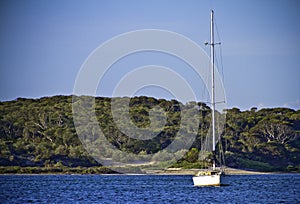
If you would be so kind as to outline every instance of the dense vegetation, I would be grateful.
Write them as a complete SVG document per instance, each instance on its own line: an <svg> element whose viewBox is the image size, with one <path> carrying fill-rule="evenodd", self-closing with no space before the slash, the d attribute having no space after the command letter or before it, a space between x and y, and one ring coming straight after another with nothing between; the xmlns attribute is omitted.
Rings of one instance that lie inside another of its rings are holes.
<svg viewBox="0 0 300 204"><path fill-rule="evenodd" d="M13 101L0 102L0 172L36 172L39 167L41 172L54 171L52 172L99 173L109 171L96 162L84 148L76 133L72 112L72 96L56 96L37 99L29 99L19 98ZM300 171L300 110L296 111L289 108L255 109L244 111L234 108L227 110L225 130L222 134L222 143L227 166L267 171ZM116 127L111 112L111 99L98 97L95 102L96 117L103 132L108 141L122 151L132 152L136 155L142 155L155 153L171 144L179 130L180 125L185 125L186 121L181 121L181 111L185 111L190 114L189 123L196 117L200 122L196 139L188 152L174 165L187 168L201 166L198 160L199 150L210 125L210 108L203 103L190 102L184 105L174 100L170 101L148 97L135 97L130 99L130 119L137 127L149 127L150 123L154 122L149 120L149 113L153 109L159 107L165 112L166 120L163 130L157 130L157 136L150 140L141 140L129 138ZM167 158L172 161L175 155L166 153L159 154L156 159ZM195 106L199 106L199 113L195 115L191 110ZM181 134L187 135L191 134L189 128L185 128ZM119 104L129 98L119 98ZM84 126L83 129L89 130L90 126ZM120 158L125 161L131 158ZM75 103L83 102L78 99ZM112 155L113 158L120 155Z"/></svg>

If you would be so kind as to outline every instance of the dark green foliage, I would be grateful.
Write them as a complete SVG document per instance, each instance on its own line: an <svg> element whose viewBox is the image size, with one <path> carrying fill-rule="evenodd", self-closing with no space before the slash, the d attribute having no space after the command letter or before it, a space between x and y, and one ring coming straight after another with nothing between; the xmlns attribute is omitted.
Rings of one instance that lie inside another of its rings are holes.
<svg viewBox="0 0 300 204"><path fill-rule="evenodd" d="M34 173L39 171L62 172L76 173L80 172L93 173L101 172L94 167L99 165L87 152L83 147L78 137L73 123L72 102L72 96L56 96L37 99L29 99L19 98L13 101L5 102L0 102L0 166L6 166L9 172L21 173L25 171ZM236 108L227 110L225 130L222 134L222 145L225 153L226 165L241 168L250 168L260 170L279 170L298 171L300 164L300 111L284 108L260 109L253 108L248 111L242 111ZM129 114L131 122L139 128L146 128L157 121L149 121L153 109L162 109L165 113L166 123L162 130L154 130L157 136L150 140L140 140L127 137L115 124L111 111L111 103L112 99L99 97L95 99L94 107L99 124L107 140L119 149L139 155L155 153L166 147L174 141L180 127L183 126L181 134L187 136L191 134L189 128L185 128L185 122L180 121L182 108L190 115L189 122L193 121L197 118L200 122L197 136L195 142L185 156L174 166L191 167L201 167L202 163L197 162L201 142L207 133L210 125L210 119L211 110L206 104L202 103L191 102L184 105L174 100L170 101L143 96L131 98L117 98L120 105L129 99ZM89 139L97 144L97 132L93 131L92 124L82 127L82 131L92 132ZM84 101L79 97L74 99L74 103L88 103L92 98L86 96ZM195 115L188 111L195 106L199 106L199 114ZM166 152L159 157L174 159L173 155ZM26 167L23 171L18 166ZM7 172L2 168L0 173ZM79 170L73 168L84 168ZM124 158L125 161L131 158Z"/></svg>
<svg viewBox="0 0 300 204"><path fill-rule="evenodd" d="M185 160L191 163L199 161L198 160L199 150L195 148L191 148L193 149L190 149L186 155Z"/></svg>
<svg viewBox="0 0 300 204"><path fill-rule="evenodd" d="M299 123L300 116L298 111L286 108L282 108L262 109L258 111L255 107L248 111L243 112L235 108L227 111L227 115L226 130L223 141L226 152L227 165L237 167L252 168L252 169L269 171L276 170L285 170L288 165L295 166L299 166L300 162L300 147L299 142L300 136L299 132L300 128Z"/></svg>

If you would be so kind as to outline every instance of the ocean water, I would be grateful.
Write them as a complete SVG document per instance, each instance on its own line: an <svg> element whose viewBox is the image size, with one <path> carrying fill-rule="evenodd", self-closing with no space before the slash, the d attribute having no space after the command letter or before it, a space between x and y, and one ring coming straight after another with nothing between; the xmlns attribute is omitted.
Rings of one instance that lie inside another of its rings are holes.
<svg viewBox="0 0 300 204"><path fill-rule="evenodd" d="M225 177L225 181L229 186L213 187L193 187L192 176L170 175L0 175L0 203L265 203L300 203L300 174L272 174L270 175L261 175L229 176Z"/></svg>

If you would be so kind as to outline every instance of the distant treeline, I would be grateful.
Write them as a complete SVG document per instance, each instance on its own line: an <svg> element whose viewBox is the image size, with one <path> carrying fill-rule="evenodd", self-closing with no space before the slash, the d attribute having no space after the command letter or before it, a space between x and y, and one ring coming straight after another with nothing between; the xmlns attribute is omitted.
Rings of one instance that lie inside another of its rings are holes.
<svg viewBox="0 0 300 204"><path fill-rule="evenodd" d="M69 172L63 168L77 172L84 171L99 172L100 165L87 153L77 135L73 121L72 104L72 96L54 96L37 99L29 99L19 98L13 101L0 102L0 160L1 172L22 172L21 167L28 171L39 171L35 168L41 168L42 172L51 169L60 172ZM286 108L280 108L260 109L254 108L250 110L242 111L236 108L226 110L226 120L221 142L225 156L226 166L265 171L300 171L300 110L294 110ZM184 105L175 100L166 100L143 96L131 98L117 98L119 104L126 103L129 99L129 114L132 122L138 127L149 127L154 121L150 120L151 109L159 107L165 112L166 121L162 130L157 129L157 136L152 139L146 140L132 139L119 130L114 121L111 111L111 98L96 97L94 107L97 120L103 133L109 142L122 151L134 153L136 155L143 155L155 153L165 148L173 142L179 130L183 130L180 134L187 135L191 134L189 128L185 126L186 122L181 122L181 113L184 108L185 114L189 115L189 122L200 121L195 141L182 159L172 166L187 168L192 167L201 167L198 157L202 142L208 133L211 121L211 110L206 104L199 102L190 102ZM164 158L175 160L174 155L166 152L159 155L158 160ZM81 127L83 132L90 129L89 125ZM82 102L79 97L73 103ZM198 115L193 111L198 106ZM133 158L121 158L125 161ZM104 155L109 153L104 149ZM116 158L121 155L111 155ZM97 142L97 137L93 139ZM88 99L93 97L85 97Z"/></svg>

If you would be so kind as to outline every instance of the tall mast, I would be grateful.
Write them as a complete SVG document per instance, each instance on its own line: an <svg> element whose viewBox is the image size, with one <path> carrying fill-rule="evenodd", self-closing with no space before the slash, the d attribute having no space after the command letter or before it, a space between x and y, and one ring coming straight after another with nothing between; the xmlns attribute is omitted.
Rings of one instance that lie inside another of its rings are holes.
<svg viewBox="0 0 300 204"><path fill-rule="evenodd" d="M213 169L214 171L216 167L215 154L215 145L216 147L215 140L215 94L214 75L214 44L215 46L214 39L214 12L215 11L211 10L211 25L210 29L211 31L210 42L211 50L210 48L211 54L210 52L211 61L211 65L212 83L212 92L211 96L212 108L212 137L213 143L212 141L213 148L212 146L213 154Z"/></svg>

